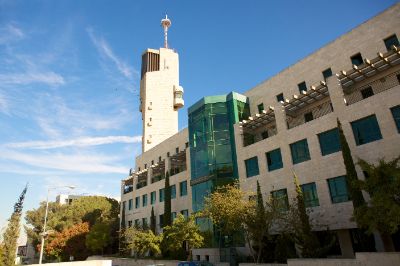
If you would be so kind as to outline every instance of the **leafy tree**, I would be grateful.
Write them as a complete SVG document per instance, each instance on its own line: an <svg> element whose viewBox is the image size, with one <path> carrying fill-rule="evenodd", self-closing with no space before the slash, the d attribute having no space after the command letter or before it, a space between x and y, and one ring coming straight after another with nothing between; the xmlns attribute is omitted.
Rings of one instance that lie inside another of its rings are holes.
<svg viewBox="0 0 400 266"><path fill-rule="evenodd" d="M188 245L189 253L188 260L190 260L192 256L192 248L201 248L204 242L204 238L201 233L198 226L195 221L196 217L195 215L191 215L186 219L183 215L179 213L171 226L166 226L163 233L166 240L165 243L167 243L167 249L173 252L178 251L182 248L184 241Z"/></svg>
<svg viewBox="0 0 400 266"><path fill-rule="evenodd" d="M167 170L165 181L165 191L164 206L163 225L164 226L170 226L172 222L171 202L171 187L169 181L170 174Z"/></svg>
<svg viewBox="0 0 400 266"><path fill-rule="evenodd" d="M102 254L105 247L109 244L111 240L110 235L110 228L109 224L105 223L96 223L96 224L92 226L89 233L87 234L86 239L86 246L87 248L95 253L96 252L101 251L101 255Z"/></svg>
<svg viewBox="0 0 400 266"><path fill-rule="evenodd" d="M17 241L19 236L20 228L20 221L22 213L24 199L27 191L27 185L22 192L17 202L14 206L14 211L11 216L9 220L8 225L3 235L2 251L2 255L0 256L2 260L0 265L8 266L15 265L16 252L17 248Z"/></svg>
<svg viewBox="0 0 400 266"><path fill-rule="evenodd" d="M400 222L400 165L399 167L400 156L391 161L386 162L381 158L376 166L367 162L367 161L360 159L358 163L367 176L366 180L360 182L361 188L369 193L371 197L369 204L358 207L355 211L355 216L356 220L361 227L366 228L368 233L379 232L383 241L384 247L386 251L394 251L394 247L390 235L395 233L399 230Z"/></svg>
<svg viewBox="0 0 400 266"><path fill-rule="evenodd" d="M154 207L152 207L150 221L150 228L153 233L156 234L156 218L154 212Z"/></svg>
<svg viewBox="0 0 400 266"><path fill-rule="evenodd" d="M126 247L128 250L132 250L139 256L144 256L148 253L152 254L157 255L161 254L161 249L160 247L163 236L162 234L156 235L150 230L145 231L134 227L128 227L124 232L124 236L126 243Z"/></svg>

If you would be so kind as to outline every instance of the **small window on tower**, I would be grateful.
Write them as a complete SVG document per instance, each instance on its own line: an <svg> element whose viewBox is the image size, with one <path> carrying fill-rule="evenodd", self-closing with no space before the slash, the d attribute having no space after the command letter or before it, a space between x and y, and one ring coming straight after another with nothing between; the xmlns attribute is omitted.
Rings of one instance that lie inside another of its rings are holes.
<svg viewBox="0 0 400 266"><path fill-rule="evenodd" d="M363 64L363 59L361 55L361 53L357 53L359 54L356 54L352 56L350 57L352 58L350 58L353 65L359 66L359 65Z"/></svg>
<svg viewBox="0 0 400 266"><path fill-rule="evenodd" d="M369 86L361 90L361 92L363 99L365 99L374 95L374 93L371 87Z"/></svg>
<svg viewBox="0 0 400 266"><path fill-rule="evenodd" d="M306 113L304 114L305 122L308 122L313 120L313 113L311 112Z"/></svg>
<svg viewBox="0 0 400 266"><path fill-rule="evenodd" d="M391 51L392 50L392 46L400 47L399 46L399 41L396 35L397 34L393 34L393 35L385 39L384 40L385 45L388 51Z"/></svg>
<svg viewBox="0 0 400 266"><path fill-rule="evenodd" d="M305 81L304 81L298 84L298 86L299 92L302 93L302 91L307 91L307 86Z"/></svg>
<svg viewBox="0 0 400 266"><path fill-rule="evenodd" d="M278 102L283 102L284 100L284 98L283 93L281 93L276 96Z"/></svg>
<svg viewBox="0 0 400 266"><path fill-rule="evenodd" d="M331 68L329 68L327 69L322 72L324 80L326 81L327 78L332 76L332 72Z"/></svg>

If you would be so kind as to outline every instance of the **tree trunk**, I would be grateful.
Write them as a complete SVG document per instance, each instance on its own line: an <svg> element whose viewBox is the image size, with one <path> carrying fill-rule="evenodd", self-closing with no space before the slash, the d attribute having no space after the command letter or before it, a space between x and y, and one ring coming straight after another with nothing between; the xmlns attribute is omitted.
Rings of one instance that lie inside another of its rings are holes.
<svg viewBox="0 0 400 266"><path fill-rule="evenodd" d="M246 237L247 245L248 243L251 254L253 258L253 260L256 264L257 262L256 258L254 252L254 251L251 245L251 242L247 233L245 233Z"/></svg>
<svg viewBox="0 0 400 266"><path fill-rule="evenodd" d="M382 240L385 252L394 252L395 250L392 239L390 234L385 233L381 233L380 235Z"/></svg>

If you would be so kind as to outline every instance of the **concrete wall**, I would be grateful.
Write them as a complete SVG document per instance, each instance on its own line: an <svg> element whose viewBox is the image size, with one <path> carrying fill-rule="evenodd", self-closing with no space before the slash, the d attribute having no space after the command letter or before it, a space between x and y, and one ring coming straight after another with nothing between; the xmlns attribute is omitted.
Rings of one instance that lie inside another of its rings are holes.
<svg viewBox="0 0 400 266"><path fill-rule="evenodd" d="M47 263L44 265L55 266L111 266L113 265L111 260L92 260L88 261L81 261L69 262L51 263ZM42 265L40 264L31 264L32 266L37 265Z"/></svg>
<svg viewBox="0 0 400 266"><path fill-rule="evenodd" d="M116 258L108 257L110 258L105 258L94 256L88 258L88 260L94 259L98 260L103 259L112 260L112 266L141 266L154 265L173 266L177 266L179 262L178 260L162 260L144 259L140 259L136 260L131 258Z"/></svg>

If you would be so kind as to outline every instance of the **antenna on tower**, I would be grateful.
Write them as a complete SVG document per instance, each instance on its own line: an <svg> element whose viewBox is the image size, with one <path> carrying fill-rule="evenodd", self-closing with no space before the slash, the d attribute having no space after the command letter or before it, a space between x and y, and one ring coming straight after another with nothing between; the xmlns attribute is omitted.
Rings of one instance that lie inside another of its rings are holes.
<svg viewBox="0 0 400 266"><path fill-rule="evenodd" d="M167 35L168 29L171 25L171 20L169 19L168 18L167 14L166 14L164 19L161 20L161 26L163 27L164 31L164 48L168 48L168 44Z"/></svg>

